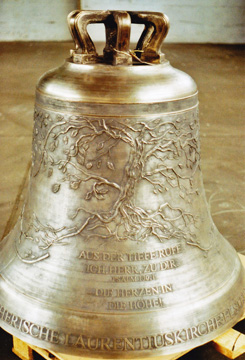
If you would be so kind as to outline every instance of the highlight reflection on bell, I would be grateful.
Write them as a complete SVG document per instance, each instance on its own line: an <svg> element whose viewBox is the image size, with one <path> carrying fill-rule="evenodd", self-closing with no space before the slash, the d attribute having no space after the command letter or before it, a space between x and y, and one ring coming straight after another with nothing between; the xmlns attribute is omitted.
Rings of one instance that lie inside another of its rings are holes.
<svg viewBox="0 0 245 360"><path fill-rule="evenodd" d="M74 11L68 18L76 49L62 66L45 74L37 84L33 140L33 159L28 196L17 225L0 244L0 327L27 342L47 349L92 357L115 358L146 357L178 352L207 342L235 324L243 314L244 292L244 275L236 252L218 232L210 216L204 193L200 164L197 87L188 75L171 67L159 50L168 29L168 19L161 13L113 11ZM105 24L107 38L103 56L98 56L86 29L90 22L101 22ZM135 51L129 51L130 22L146 24Z"/></svg>

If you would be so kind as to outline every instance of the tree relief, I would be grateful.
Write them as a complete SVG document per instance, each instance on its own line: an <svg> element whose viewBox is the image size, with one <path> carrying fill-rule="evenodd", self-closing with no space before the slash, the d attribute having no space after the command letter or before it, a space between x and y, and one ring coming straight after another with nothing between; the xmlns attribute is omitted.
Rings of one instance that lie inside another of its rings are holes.
<svg viewBox="0 0 245 360"><path fill-rule="evenodd" d="M34 130L32 176L36 178L42 173L52 181L56 170L60 173L59 181L55 180L51 188L52 193L58 192L63 184L68 184L70 191L78 191L81 196L81 206L77 207L69 216L77 225L72 228L62 227L58 229L39 224L41 239L49 247L56 244L67 244L68 239L77 236L86 241L97 238L106 240L123 241L128 240L140 242L148 241L151 236L161 243L174 238L208 251L209 247L202 247L196 237L200 219L193 210L192 204L199 195L199 185L197 173L200 159L198 114L196 109L190 111L147 119L98 118L85 116L65 116L37 110L35 112L35 126ZM32 214L30 221L34 224L39 222L36 214ZM46 233L49 229L48 242Z"/></svg>

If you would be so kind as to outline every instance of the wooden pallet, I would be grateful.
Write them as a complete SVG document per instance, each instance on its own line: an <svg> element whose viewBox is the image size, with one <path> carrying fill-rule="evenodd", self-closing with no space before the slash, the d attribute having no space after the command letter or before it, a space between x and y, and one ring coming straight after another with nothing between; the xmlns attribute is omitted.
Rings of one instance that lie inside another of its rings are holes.
<svg viewBox="0 0 245 360"><path fill-rule="evenodd" d="M212 341L213 345L217 351L224 355L230 359L235 359L239 356L245 353L245 335L240 332L233 329L230 329L225 333L218 337Z"/></svg>

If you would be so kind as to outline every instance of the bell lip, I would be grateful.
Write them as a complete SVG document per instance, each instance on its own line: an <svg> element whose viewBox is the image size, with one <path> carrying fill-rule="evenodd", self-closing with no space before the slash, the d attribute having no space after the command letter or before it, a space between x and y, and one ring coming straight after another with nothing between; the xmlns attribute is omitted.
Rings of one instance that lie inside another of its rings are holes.
<svg viewBox="0 0 245 360"><path fill-rule="evenodd" d="M91 350L87 350L83 351L79 348L66 347L49 343L48 349L45 347L46 341L37 341L33 338L30 338L30 340L19 332L15 331L11 331L9 326L2 324L0 319L0 327L5 331L11 335L14 336L23 341L34 346L61 354L71 355L74 356L78 356L88 360L92 358L95 359L102 359L107 360L119 358L122 359L134 360L135 359L145 360L153 358L161 360L163 356L178 354L182 352L190 351L196 348L206 344L220 336L234 326L239 322L244 311L243 310L239 313L239 317L234 318L232 322L216 331L215 334L211 333L203 338L201 341L197 338L193 340L184 344L175 345L173 348L169 347L163 350L161 349L152 349L141 351L137 350L132 353L128 352L123 353L119 351L110 353L109 354L104 351L99 351L96 353ZM70 349L75 349L75 351L71 352ZM41 346L43 343L43 347Z"/></svg>
<svg viewBox="0 0 245 360"><path fill-rule="evenodd" d="M197 94L197 86L194 80L187 74L182 71L172 67L168 61L151 66L146 65L124 66L115 66L104 64L87 65L74 63L67 59L62 65L45 73L39 80L36 87L36 91L45 96L62 101L70 102L91 103L107 105L112 104L128 104L150 104L172 102L187 99Z"/></svg>

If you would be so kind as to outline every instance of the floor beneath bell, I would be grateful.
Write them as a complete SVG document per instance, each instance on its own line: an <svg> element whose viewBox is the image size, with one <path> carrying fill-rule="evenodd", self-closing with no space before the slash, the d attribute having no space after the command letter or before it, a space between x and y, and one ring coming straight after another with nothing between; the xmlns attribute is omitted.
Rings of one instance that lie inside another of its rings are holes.
<svg viewBox="0 0 245 360"><path fill-rule="evenodd" d="M213 219L219 230L239 252L245 254L245 191L244 187L245 173L245 150L244 91L245 80L244 51L245 47L232 45L166 44L162 49L173 66L188 73L194 78L199 88L202 168L207 199ZM30 161L32 134L34 98L37 79L46 71L59 65L69 56L69 49L73 48L73 44L68 42L7 42L0 44L0 156L0 240L8 228L9 219L14 207L20 209L19 205L23 199L22 193L28 172L27 168ZM227 359L218 353L208 344L186 355L181 359L210 360ZM15 355L11 354L11 337L0 329L0 360L7 360L18 359Z"/></svg>

